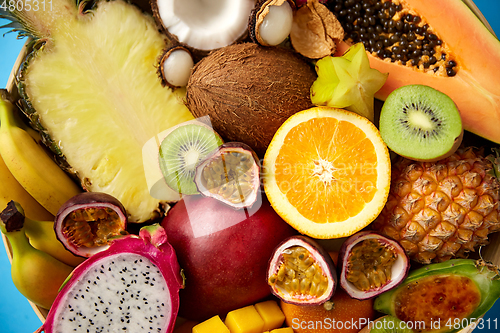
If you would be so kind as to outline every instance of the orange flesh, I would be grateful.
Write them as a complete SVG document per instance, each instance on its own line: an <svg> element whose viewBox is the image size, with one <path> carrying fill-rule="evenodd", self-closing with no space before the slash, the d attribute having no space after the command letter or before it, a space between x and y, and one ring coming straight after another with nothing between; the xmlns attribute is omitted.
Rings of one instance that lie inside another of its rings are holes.
<svg viewBox="0 0 500 333"><path fill-rule="evenodd" d="M377 158L374 145L359 128L346 121L340 121L334 118L325 117L312 119L302 123L290 130L276 160L276 169L281 171L275 175L276 181L280 189L303 216L312 221L319 223L325 223L343 221L358 214L373 198L376 192L377 170Z"/></svg>
<svg viewBox="0 0 500 333"><path fill-rule="evenodd" d="M408 322L425 322L425 329L415 330L419 332L430 331L432 323L440 322L440 326L441 330L447 330L446 323L449 319L454 320L466 318L472 314L479 304L481 300L481 295L479 289L471 279L467 277L450 275L444 276L431 276L412 283L398 293L395 298L395 306L396 316L401 320Z"/></svg>

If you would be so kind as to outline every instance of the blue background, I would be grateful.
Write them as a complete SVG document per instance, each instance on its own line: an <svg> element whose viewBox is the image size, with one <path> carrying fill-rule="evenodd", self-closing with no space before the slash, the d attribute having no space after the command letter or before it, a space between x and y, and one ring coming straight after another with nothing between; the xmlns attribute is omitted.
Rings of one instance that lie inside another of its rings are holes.
<svg viewBox="0 0 500 333"><path fill-rule="evenodd" d="M10 265L6 253L0 243L0 333L23 333L34 332L41 324L28 302L16 289L12 282L10 275ZM9 76L16 59L23 44L24 40L17 40L15 34L11 33L2 36L0 34L0 88L5 88ZM482 12L498 36L500 36L500 0L475 0L475 3ZM497 301L495 305L486 315L484 319L490 319L490 329L485 328L481 330L477 329L476 332L480 333L491 332L500 332L500 302ZM9 22L0 18L0 26ZM2 29L0 33L4 33L8 30Z"/></svg>

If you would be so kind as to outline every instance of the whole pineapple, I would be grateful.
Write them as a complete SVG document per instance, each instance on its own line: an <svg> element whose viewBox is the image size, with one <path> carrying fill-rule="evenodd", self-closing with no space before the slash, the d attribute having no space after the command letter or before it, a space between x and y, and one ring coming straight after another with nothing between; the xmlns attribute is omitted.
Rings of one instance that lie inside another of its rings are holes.
<svg viewBox="0 0 500 333"><path fill-rule="evenodd" d="M60 156L68 171L79 178L84 189L94 192L103 192L113 195L123 203L129 215L129 222L143 222L156 217L166 203L150 196L143 164L142 149L147 141L166 129L193 118L183 103L184 92L180 90L173 91L163 86L157 75L158 60L169 43L159 31L151 15L146 14L129 2L120 0L105 1L67 0L52 0L36 7L9 6L2 8L0 15L14 22L5 26L32 37L31 52L26 58L17 76L24 111L42 134L48 146Z"/></svg>
<svg viewBox="0 0 500 333"><path fill-rule="evenodd" d="M470 147L460 149L453 155L441 161L430 163L417 162L402 158L393 164L391 190L387 203L381 214L372 225L374 229L400 242L411 259L424 264L447 260L453 257L465 257L469 251L474 251L477 247L488 243L488 234L500 230L500 207L499 203L500 193L499 168L500 158L491 156L485 157L482 151Z"/></svg>

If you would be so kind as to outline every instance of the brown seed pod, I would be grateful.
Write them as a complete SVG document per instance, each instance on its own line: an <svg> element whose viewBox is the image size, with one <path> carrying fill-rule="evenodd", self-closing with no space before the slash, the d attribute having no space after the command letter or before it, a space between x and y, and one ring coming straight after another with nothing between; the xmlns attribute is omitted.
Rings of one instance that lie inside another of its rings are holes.
<svg viewBox="0 0 500 333"><path fill-rule="evenodd" d="M295 3L291 0L261 0L257 2L251 14L249 25L249 34L252 41L264 46L274 46L279 44L285 40L290 33L293 19L293 15L295 8Z"/></svg>
<svg viewBox="0 0 500 333"><path fill-rule="evenodd" d="M337 44L344 39L344 30L334 14L324 5L317 0L308 0L306 4L298 9L294 16L290 37L293 48L299 53L304 56L311 59L319 59L335 53Z"/></svg>
<svg viewBox="0 0 500 333"><path fill-rule="evenodd" d="M210 116L213 128L227 141L237 141L245 143L254 149L259 156L263 156L267 147L279 126L294 113L312 107L310 99L310 87L316 78L316 74L309 64L291 51L276 47L264 47L251 43L245 43L229 46L213 52L194 67L187 86L186 104L195 117Z"/></svg>

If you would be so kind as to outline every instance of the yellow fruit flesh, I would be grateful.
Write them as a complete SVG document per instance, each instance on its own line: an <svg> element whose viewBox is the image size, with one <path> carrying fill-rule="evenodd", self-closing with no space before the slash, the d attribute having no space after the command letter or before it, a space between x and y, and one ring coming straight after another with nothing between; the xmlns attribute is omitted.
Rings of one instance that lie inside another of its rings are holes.
<svg viewBox="0 0 500 333"><path fill-rule="evenodd" d="M149 195L142 160L142 147L151 137L172 126L193 118L182 102L183 90L173 92L161 85L155 66L157 58L165 47L164 37L157 31L152 19L147 17L134 7L119 1L99 2L94 13L80 19L63 18L65 29L54 29L48 42L30 62L25 76L26 92L40 118L40 122L54 142L58 144L73 172L77 172L87 190L103 192L113 195L121 201L130 215L130 222L143 222L153 217L160 201Z"/></svg>
<svg viewBox="0 0 500 333"><path fill-rule="evenodd" d="M229 312L226 317L225 322L231 333L259 333L263 332L264 322L263 320L253 305L251 305L246 307L240 308Z"/></svg>

